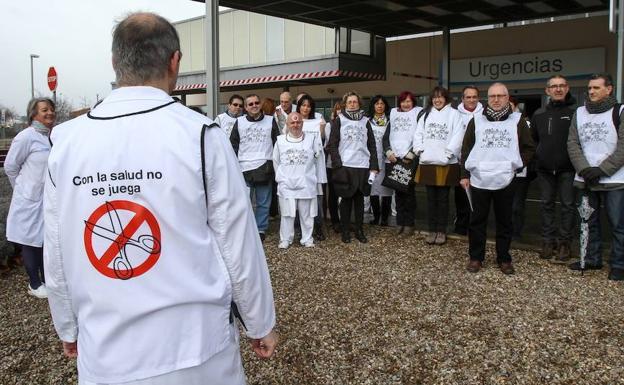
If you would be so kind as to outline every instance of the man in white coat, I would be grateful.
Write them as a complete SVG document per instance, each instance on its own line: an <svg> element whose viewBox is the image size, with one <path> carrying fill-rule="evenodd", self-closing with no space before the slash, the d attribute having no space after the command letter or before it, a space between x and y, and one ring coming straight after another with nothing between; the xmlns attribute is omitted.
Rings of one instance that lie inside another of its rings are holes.
<svg viewBox="0 0 624 385"><path fill-rule="evenodd" d="M288 248L293 241L294 235L295 213L299 212L302 237L300 243L306 247L314 247L314 242L312 237L314 218L317 214L317 196L321 188L322 183L327 183L323 145L319 134L303 133L303 119L300 113L294 112L288 115L286 122L288 132L279 136L275 145L273 153L273 162L276 174L276 178L281 215L279 248L284 249Z"/></svg>
<svg viewBox="0 0 624 385"><path fill-rule="evenodd" d="M66 356L78 358L79 384L245 384L240 355L235 317L240 319L257 355L270 358L276 345L274 304L269 274L249 201L239 197L246 188L235 156L224 135L209 119L186 108L169 96L176 83L181 55L177 31L166 19L152 13L133 13L118 24L113 33L112 60L118 87L88 114L54 128L44 195L45 242L44 255L51 313Z"/></svg>

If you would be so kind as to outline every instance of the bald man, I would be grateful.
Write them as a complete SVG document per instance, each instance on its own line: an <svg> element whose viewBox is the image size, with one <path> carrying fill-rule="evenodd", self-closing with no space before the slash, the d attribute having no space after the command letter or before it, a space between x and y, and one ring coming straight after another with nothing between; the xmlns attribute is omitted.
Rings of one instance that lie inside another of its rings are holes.
<svg viewBox="0 0 624 385"><path fill-rule="evenodd" d="M533 156L535 148L527 122L518 112L513 112L509 100L509 91L503 83L493 83L488 90L488 104L481 114L476 114L468 124L464 138L461 154L463 159L461 186L469 192L473 209L470 220L469 233L469 262L466 270L473 273L480 271L485 257L486 229L490 205L493 201L496 222L496 245L497 263L504 274L509 275L515 272L509 252L512 235L512 206L514 195L513 182L516 172L526 166Z"/></svg>
<svg viewBox="0 0 624 385"><path fill-rule="evenodd" d="M286 121L287 116L292 112L292 97L289 91L285 91L280 94L279 100L280 104L277 107L274 116L276 120L281 133L285 133Z"/></svg>

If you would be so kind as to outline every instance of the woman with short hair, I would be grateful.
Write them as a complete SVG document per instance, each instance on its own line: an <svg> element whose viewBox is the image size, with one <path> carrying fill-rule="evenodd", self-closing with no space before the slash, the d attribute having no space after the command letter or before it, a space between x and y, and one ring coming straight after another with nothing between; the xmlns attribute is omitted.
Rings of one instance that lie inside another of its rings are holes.
<svg viewBox="0 0 624 385"><path fill-rule="evenodd" d="M418 125L414 138L414 151L419 157L419 165L415 178L416 182L426 186L427 198L427 210L429 234L426 238L426 243L441 245L445 243L448 220L450 187L458 184L460 175L459 159L463 134L463 125L459 112L450 105L451 101L448 90L443 87L437 86L431 91L428 104L418 121Z"/></svg>
<svg viewBox="0 0 624 385"><path fill-rule="evenodd" d="M350 91L343 96L343 101L345 108L336 119L332 122L329 149L332 160L333 172L332 179L337 195L341 197L340 208L340 217L342 237L342 242L347 243L351 241L349 225L353 208L356 228L355 236L362 243L368 242L363 230L364 196L370 195L372 182L379 170L377 158L375 138L369 120L361 109L361 98L356 92Z"/></svg>

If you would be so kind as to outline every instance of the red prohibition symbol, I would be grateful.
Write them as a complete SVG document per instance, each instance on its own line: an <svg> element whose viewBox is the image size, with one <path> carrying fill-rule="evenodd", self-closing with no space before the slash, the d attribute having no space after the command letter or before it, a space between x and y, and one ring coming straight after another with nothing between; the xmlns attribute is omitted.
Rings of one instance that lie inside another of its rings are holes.
<svg viewBox="0 0 624 385"><path fill-rule="evenodd" d="M161 245L161 236L158 222L152 213L145 207L134 202L122 200L117 200L105 203L97 208L85 222L84 245L89 260L98 272L110 278L125 280L139 276L145 273L155 265L160 257ZM143 251L147 257L135 267L128 257L127 251L129 247L137 248ZM111 242L102 255L96 253L93 246L93 235ZM120 210L132 213L130 220L124 225L119 214ZM151 234L134 235L145 222Z"/></svg>

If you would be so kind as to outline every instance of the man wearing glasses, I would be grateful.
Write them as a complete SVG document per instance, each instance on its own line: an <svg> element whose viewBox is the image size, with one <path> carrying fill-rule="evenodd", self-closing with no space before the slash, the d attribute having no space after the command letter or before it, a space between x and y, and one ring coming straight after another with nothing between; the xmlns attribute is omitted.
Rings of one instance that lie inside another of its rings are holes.
<svg viewBox="0 0 624 385"><path fill-rule="evenodd" d="M274 145L280 133L277 123L273 117L264 115L261 109L259 95L251 94L245 98L245 108L247 115L239 117L234 124L230 137L230 141L237 155L247 185L250 189L251 198L256 202L255 216L259 234L262 241L264 241L268 227L268 222L274 174L272 159Z"/></svg>
<svg viewBox="0 0 624 385"><path fill-rule="evenodd" d="M554 258L554 263L566 263L570 258L570 244L576 221L575 196L573 182L575 173L567 151L567 143L569 128L575 109L576 100L571 96L566 79L560 75L554 75L547 82L545 91L549 98L548 105L536 111L531 120L531 128L532 136L536 144L537 169L541 190L542 212L542 230L543 242L540 257L544 259ZM558 196L561 206L561 226L556 226L556 200Z"/></svg>
<svg viewBox="0 0 624 385"><path fill-rule="evenodd" d="M243 97L237 94L235 94L230 97L227 110L216 117L215 121L224 131L228 139L229 138L236 119L242 115L243 107Z"/></svg>
<svg viewBox="0 0 624 385"><path fill-rule="evenodd" d="M488 90L488 103L483 112L474 116L467 126L462 148L462 178L459 183L467 190L471 200L473 211L470 219L469 234L469 262L467 268L469 272L476 273L481 269L485 257L486 231L490 205L493 201L496 224L496 246L497 262L502 272L507 275L514 274L514 269L509 251L512 237L512 206L514 194L513 181L516 171L526 166L534 154L534 145L527 122L519 113L513 112L509 100L509 91L503 83L493 83Z"/></svg>

